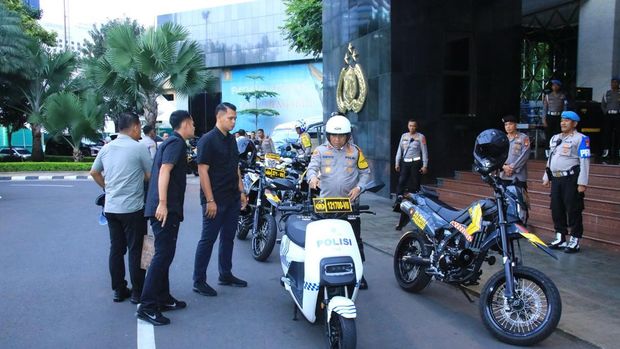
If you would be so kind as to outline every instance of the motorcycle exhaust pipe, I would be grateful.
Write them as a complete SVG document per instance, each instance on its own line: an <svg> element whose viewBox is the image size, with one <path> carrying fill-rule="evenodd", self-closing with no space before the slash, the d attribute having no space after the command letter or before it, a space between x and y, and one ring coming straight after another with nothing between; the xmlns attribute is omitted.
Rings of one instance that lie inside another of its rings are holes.
<svg viewBox="0 0 620 349"><path fill-rule="evenodd" d="M409 263L420 266L430 266L431 262L430 259L417 256L403 256L402 259L403 262Z"/></svg>

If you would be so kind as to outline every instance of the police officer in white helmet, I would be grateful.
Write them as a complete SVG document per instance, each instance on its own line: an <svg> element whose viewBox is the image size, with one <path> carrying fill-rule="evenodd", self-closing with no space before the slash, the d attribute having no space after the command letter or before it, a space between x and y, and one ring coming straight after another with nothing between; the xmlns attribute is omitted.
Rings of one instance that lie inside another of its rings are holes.
<svg viewBox="0 0 620 349"><path fill-rule="evenodd" d="M361 149L351 142L351 123L346 117L335 112L327 122L325 127L328 141L317 147L312 154L307 173L308 183L312 189L321 188L320 197L343 197L347 196L353 201L357 199L370 180L370 169ZM360 217L350 221L356 238L363 262L365 258L361 233ZM360 285L360 289L367 289L367 282L363 276Z"/></svg>

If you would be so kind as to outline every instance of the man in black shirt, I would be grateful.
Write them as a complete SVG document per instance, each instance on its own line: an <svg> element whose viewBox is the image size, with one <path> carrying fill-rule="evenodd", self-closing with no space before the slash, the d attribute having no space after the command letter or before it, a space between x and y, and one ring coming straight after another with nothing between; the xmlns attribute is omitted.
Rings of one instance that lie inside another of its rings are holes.
<svg viewBox="0 0 620 349"><path fill-rule="evenodd" d="M169 319L162 315L161 311L181 309L186 307L186 303L175 299L170 293L169 284L169 268L175 254L178 232L180 223L183 219L183 207L186 185L187 162L186 157L186 145L185 140L194 136L194 125L193 120L188 112L183 110L177 110L170 115L170 123L174 130L173 134L158 147L153 164L145 208L145 217L150 218L152 228L155 238L155 252L147 273L141 297L141 301L136 314L138 318L149 322L155 325L165 325L170 323Z"/></svg>
<svg viewBox="0 0 620 349"><path fill-rule="evenodd" d="M213 246L219 234L220 237L219 252L219 284L240 287L247 287L247 282L237 278L232 273L232 256L234 237L240 209L246 206L247 200L243 191L243 186L239 169L239 153L234 136L229 133L235 126L236 120L236 107L229 103L221 103L216 108L216 125L211 131L201 137L197 145L198 153L198 170L200 177L201 189L200 196L203 214L202 234L197 246L193 279L194 283L193 290L198 293L205 296L216 296L217 292L206 283L206 272L212 252Z"/></svg>

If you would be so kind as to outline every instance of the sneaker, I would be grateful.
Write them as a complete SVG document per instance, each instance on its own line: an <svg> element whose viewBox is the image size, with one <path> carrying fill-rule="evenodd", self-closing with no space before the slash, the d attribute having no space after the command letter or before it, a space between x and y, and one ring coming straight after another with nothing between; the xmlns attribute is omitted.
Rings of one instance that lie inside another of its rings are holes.
<svg viewBox="0 0 620 349"><path fill-rule="evenodd" d="M570 240L565 247L564 250L565 253L575 253L579 252L580 248L579 241L581 239L571 236Z"/></svg>
<svg viewBox="0 0 620 349"><path fill-rule="evenodd" d="M364 290L368 289L368 284L364 276L362 276L362 279L360 281L360 287L359 285L360 290Z"/></svg>
<svg viewBox="0 0 620 349"><path fill-rule="evenodd" d="M220 275L219 280L219 284L222 285L237 287L247 287L247 282L238 278L231 274L227 274L229 275Z"/></svg>
<svg viewBox="0 0 620 349"><path fill-rule="evenodd" d="M193 287L193 291L196 292L201 295L206 296L217 296L217 292L210 286L205 282L195 282Z"/></svg>
<svg viewBox="0 0 620 349"><path fill-rule="evenodd" d="M187 307L187 303L183 301L180 301L171 296L167 302L160 304L160 311L163 312L167 311L183 309Z"/></svg>
<svg viewBox="0 0 620 349"><path fill-rule="evenodd" d="M566 247L567 242L566 242L564 234L556 232L556 239L548 243L548 247L551 249L560 249Z"/></svg>
<svg viewBox="0 0 620 349"><path fill-rule="evenodd" d="M607 158L609 155L609 149L604 149L603 152L602 156L603 158Z"/></svg>
<svg viewBox="0 0 620 349"><path fill-rule="evenodd" d="M125 299L130 298L131 294L131 290L129 289L125 286L122 287L122 288L115 290L114 291L113 301L116 302L123 302Z"/></svg>
<svg viewBox="0 0 620 349"><path fill-rule="evenodd" d="M148 309L141 306L139 306L137 312L136 310L136 315L138 318L148 322L155 326L167 325L170 324L170 319L166 318L160 311Z"/></svg>

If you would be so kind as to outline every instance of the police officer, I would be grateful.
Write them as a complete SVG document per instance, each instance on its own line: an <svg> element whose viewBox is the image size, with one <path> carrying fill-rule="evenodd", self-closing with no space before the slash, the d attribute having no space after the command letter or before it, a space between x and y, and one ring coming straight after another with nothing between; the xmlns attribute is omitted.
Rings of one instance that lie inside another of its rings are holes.
<svg viewBox="0 0 620 349"><path fill-rule="evenodd" d="M417 131L418 125L417 121L410 119L408 122L408 132L404 133L400 138L398 148L395 159L395 168L396 172L400 172L397 188L397 196L403 195L406 188L408 192L418 192L420 189L421 175L427 173L428 163L428 154L426 140L425 136ZM401 218L395 228L397 230L401 230L403 226L407 224L408 220L408 215L401 214Z"/></svg>
<svg viewBox="0 0 620 349"><path fill-rule="evenodd" d="M566 95L561 90L562 84L560 80L551 80L552 86L552 91L548 94L544 95L543 100L543 125L545 128L545 136L548 141L554 135L560 132L560 117L562 112L566 110L568 104Z"/></svg>
<svg viewBox="0 0 620 349"><path fill-rule="evenodd" d="M262 154L273 153L275 153L275 148L272 140L269 136L265 135L265 133L263 129L258 129L256 135L256 143L258 146L258 148Z"/></svg>
<svg viewBox="0 0 620 349"><path fill-rule="evenodd" d="M306 123L302 120L298 120L295 125L296 132L299 136L298 142L296 147L301 150L301 155L303 154L304 158L307 159L312 155L312 149L311 138L306 131Z"/></svg>
<svg viewBox="0 0 620 349"><path fill-rule="evenodd" d="M614 76L611 80L611 89L606 92L601 101L601 107L604 115L605 143L605 148L603 152L603 158L616 155L614 151L620 149L620 139L617 137L620 132L620 91L619 86L620 78ZM620 151L617 155L620 157Z"/></svg>
<svg viewBox="0 0 620 349"><path fill-rule="evenodd" d="M317 147L313 152L307 172L307 177L310 188L315 189L320 186L320 197L343 197L348 196L352 201L356 200L370 179L370 171L369 166L360 148L350 142L351 132L351 125L348 119L334 112L326 124L327 142ZM363 262L365 259L361 232L360 217L350 221ZM368 284L363 276L360 285L360 289L368 289Z"/></svg>
<svg viewBox="0 0 620 349"><path fill-rule="evenodd" d="M500 173L500 177L504 182L506 184L515 183L515 185L527 188L527 163L530 152L530 142L529 137L525 134L517 131L517 125L518 121L516 117L512 115L508 115L503 117L502 121L509 140L509 152L508 157Z"/></svg>
<svg viewBox="0 0 620 349"><path fill-rule="evenodd" d="M580 248L579 241L583 233L583 227L582 212L584 208L584 195L588 183L590 156L589 138L575 130L580 119L576 112L566 111L561 114L561 133L552 137L550 143L550 156L547 162L547 167L543 179L543 185L547 187L551 186L551 203L552 217L556 234L556 239L550 242L549 247L553 249L563 248L566 253L573 253L578 252ZM571 234L570 241L566 240L567 232Z"/></svg>

